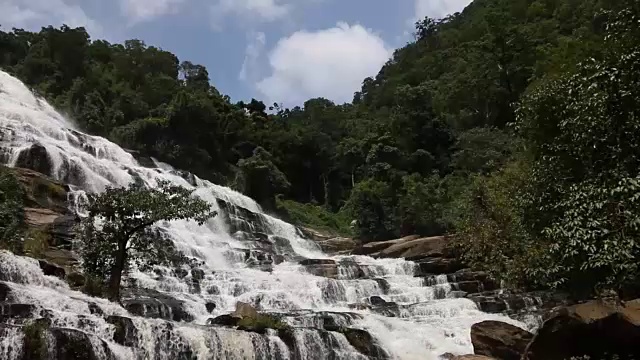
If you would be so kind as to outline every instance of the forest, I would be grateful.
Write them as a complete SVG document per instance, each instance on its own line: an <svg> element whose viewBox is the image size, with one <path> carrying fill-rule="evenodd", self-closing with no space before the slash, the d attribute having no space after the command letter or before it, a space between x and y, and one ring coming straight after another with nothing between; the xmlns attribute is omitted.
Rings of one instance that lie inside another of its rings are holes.
<svg viewBox="0 0 640 360"><path fill-rule="evenodd" d="M336 104L324 98L311 99L291 109L253 99L234 103L211 83L206 68L136 39L117 44L92 39L84 28L45 27L37 33L18 29L0 31L0 67L14 74L73 119L82 130L105 137L130 150L152 157L249 195L267 210L299 224L360 239L365 243L413 234L430 235L454 234L457 247L469 264L486 270L513 286L532 289L553 287L588 293L604 288L619 290L638 284L640 261L640 64L640 2L636 0L475 0L462 12L440 19L427 18L416 23L414 40L396 51L375 77L365 78L350 104Z"/></svg>

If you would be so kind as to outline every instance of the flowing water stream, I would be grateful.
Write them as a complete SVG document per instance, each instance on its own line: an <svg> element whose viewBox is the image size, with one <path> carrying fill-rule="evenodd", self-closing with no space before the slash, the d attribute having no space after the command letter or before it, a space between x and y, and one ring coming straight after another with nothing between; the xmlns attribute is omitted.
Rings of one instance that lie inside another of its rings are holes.
<svg viewBox="0 0 640 360"><path fill-rule="evenodd" d="M80 331L89 335L98 359L366 359L341 332L322 330L328 318L339 327L367 330L373 337L381 358L408 359L436 359L443 353L465 354L473 352L470 337L471 324L489 319L496 319L524 327L521 323L503 316L482 313L471 300L455 297L445 275L429 280L415 276L416 264L398 259L378 260L362 256L328 256L292 225L264 213L253 200L228 188L216 185L158 162L144 166L130 153L104 138L87 135L75 129L74 125L14 77L0 71L0 157L5 165L14 166L38 150L47 150L38 163L45 166L49 176L71 185L69 204L73 211L78 211L86 192L101 192L108 186L125 186L133 181L141 181L152 188L162 179L192 189L219 211L219 215L203 226L185 220L161 224L180 250L204 263L197 271L157 268L150 272L133 271L126 282L170 297L179 303L184 314L179 322L133 316L121 306L71 290L63 280L43 274L36 260L17 256L5 251L0 252L0 286L8 286L10 303L29 305L33 319L46 315L55 327ZM233 311L237 301L253 304L261 311L279 314L296 330L285 340L274 331L260 334L207 325L207 320ZM0 327L0 359L17 359L24 340L19 326ZM399 313L394 318L366 310L357 310L350 304L365 303L375 295L399 304ZM318 259L337 263L338 273L334 278L314 276L298 263L303 259ZM114 341L115 326L106 319L110 316L130 317L132 329L125 346Z"/></svg>

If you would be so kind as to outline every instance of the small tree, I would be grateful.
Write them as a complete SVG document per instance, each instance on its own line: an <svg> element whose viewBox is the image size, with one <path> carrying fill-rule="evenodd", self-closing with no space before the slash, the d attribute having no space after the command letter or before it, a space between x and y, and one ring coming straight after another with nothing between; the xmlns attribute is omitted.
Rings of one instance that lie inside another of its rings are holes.
<svg viewBox="0 0 640 360"><path fill-rule="evenodd" d="M15 252L22 252L22 246L20 239L23 234L24 218L24 211L23 190L17 178L11 171L4 167L0 167L0 248L7 248Z"/></svg>
<svg viewBox="0 0 640 360"><path fill-rule="evenodd" d="M177 220L194 220L201 225L216 214L206 201L191 196L192 191L178 186L173 186L166 182L161 182L159 187L154 189L144 189L134 183L127 188L109 188L103 193L89 195L88 208L88 217L83 220L80 227L81 247L84 268L86 272L108 283L108 298L113 301L119 301L122 273L133 263L144 269L157 265L175 264L184 262L185 258L175 247L172 241L159 228L152 226L159 222Z"/></svg>

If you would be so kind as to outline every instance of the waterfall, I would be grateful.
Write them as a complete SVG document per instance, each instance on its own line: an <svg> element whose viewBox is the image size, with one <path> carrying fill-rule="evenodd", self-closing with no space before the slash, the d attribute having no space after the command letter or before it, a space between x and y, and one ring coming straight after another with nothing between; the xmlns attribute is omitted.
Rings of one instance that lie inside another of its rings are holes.
<svg viewBox="0 0 640 360"><path fill-rule="evenodd" d="M194 190L194 194L209 202L220 214L202 226L190 221L176 221L160 225L184 254L203 263L199 269L158 267L149 272L131 271L126 282L145 290L138 317L120 305L72 290L63 280L43 274L37 261L0 250L0 292L8 293L3 306L21 306L26 318L47 318L52 324L50 336L57 342L84 343L96 359L367 359L337 328L363 330L371 334L380 358L407 359L435 359L443 353L465 354L473 352L469 331L473 323L492 319L523 325L504 316L481 313L471 300L456 297L445 275L426 283L424 278L416 277L417 269L414 263L397 259L376 260L365 256L329 256L292 225L265 213L255 201L239 193L156 161L143 165L130 153L104 138L84 134L46 102L36 96L16 78L0 70L0 160L9 167L30 167L70 186L69 207L77 212L87 192L101 192L108 186L125 186L134 181L141 181L150 188L164 180ZM210 319L233 311L237 301L253 304L259 311L279 315L294 328L288 335L272 330L262 334L208 325ZM0 321L0 359L18 358L23 341L19 320ZM373 295L396 305L387 314L352 305L366 303ZM327 277L300 264L303 259L314 259L335 268L335 273ZM123 341L116 341L119 331L126 333Z"/></svg>

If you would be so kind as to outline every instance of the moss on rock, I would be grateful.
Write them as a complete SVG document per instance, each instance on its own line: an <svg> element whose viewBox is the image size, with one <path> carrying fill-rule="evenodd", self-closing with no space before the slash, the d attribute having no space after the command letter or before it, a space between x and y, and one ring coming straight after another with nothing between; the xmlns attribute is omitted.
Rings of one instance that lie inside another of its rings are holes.
<svg viewBox="0 0 640 360"><path fill-rule="evenodd" d="M22 327L24 338L23 353L24 359L35 360L44 360L48 359L48 348L47 333L50 327L51 323L49 319L37 319Z"/></svg>

